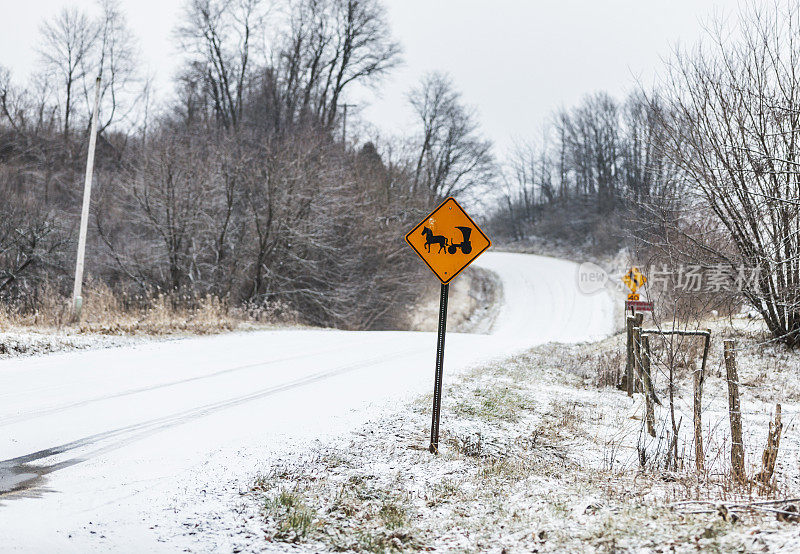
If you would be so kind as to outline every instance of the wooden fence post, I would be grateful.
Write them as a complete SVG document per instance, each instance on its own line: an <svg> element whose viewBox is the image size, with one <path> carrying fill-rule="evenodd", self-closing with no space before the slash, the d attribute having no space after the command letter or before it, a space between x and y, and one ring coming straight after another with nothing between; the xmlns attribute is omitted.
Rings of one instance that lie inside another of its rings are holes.
<svg viewBox="0 0 800 554"><path fill-rule="evenodd" d="M693 407L694 423L695 455L696 470L701 473L704 469L704 455L702 435L702 397L705 374L706 362L710 345L710 329L704 339L704 347L702 360L700 369L695 371L694 378L694 403Z"/></svg>
<svg viewBox="0 0 800 554"><path fill-rule="evenodd" d="M641 327L635 323L633 330L633 341L634 383L635 381L634 390L637 393L642 392L642 346L641 342L642 336L642 331Z"/></svg>
<svg viewBox="0 0 800 554"><path fill-rule="evenodd" d="M652 437L656 437L655 428L655 424L653 400L652 392L653 388L651 377L651 364L649 336L645 335L641 337L643 354L642 359L642 366L643 390L645 398L645 414L647 430Z"/></svg>
<svg viewBox="0 0 800 554"><path fill-rule="evenodd" d="M701 405L703 380L701 370L695 370L694 379L694 398L693 409L694 431L695 453L695 464L698 472L704 471L704 455L702 435Z"/></svg>
<svg viewBox="0 0 800 554"><path fill-rule="evenodd" d="M782 429L781 414L781 404L776 404L775 422L770 421L766 446L762 456L762 471L754 478L769 487L773 477L779 448Z"/></svg>
<svg viewBox="0 0 800 554"><path fill-rule="evenodd" d="M625 379L625 388L629 397L632 397L634 389L633 384L633 329L635 320L635 316L627 316L626 321L626 356Z"/></svg>
<svg viewBox="0 0 800 554"><path fill-rule="evenodd" d="M724 340L724 360L726 369L728 389L729 412L731 428L731 459L732 475L739 484L747 481L744 468L744 451L742 433L741 412L738 385L738 375L735 356L736 340Z"/></svg>

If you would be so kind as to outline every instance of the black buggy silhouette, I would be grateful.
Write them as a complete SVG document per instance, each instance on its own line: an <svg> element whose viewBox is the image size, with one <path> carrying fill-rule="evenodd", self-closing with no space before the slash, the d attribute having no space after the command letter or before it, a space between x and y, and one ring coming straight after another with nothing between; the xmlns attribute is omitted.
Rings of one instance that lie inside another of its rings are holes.
<svg viewBox="0 0 800 554"><path fill-rule="evenodd" d="M456 243L452 241L447 250L450 254L455 254L458 249L462 249L461 250L463 254L470 254L472 250L472 246L470 240L469 240L472 230L470 227L459 226L455 227L460 231L463 236L463 241L460 243Z"/></svg>

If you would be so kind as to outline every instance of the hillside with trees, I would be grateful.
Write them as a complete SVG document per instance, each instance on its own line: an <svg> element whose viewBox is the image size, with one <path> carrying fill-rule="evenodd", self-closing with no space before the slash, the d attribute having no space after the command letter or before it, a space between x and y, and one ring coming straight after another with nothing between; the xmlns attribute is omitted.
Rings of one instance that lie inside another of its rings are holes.
<svg viewBox="0 0 800 554"><path fill-rule="evenodd" d="M396 324L398 313L417 297L414 280L421 270L401 240L406 230L443 196L465 193L482 182L494 166L489 143L479 136L477 121L445 74L431 74L409 91L408 98L418 121L414 136L355 141L346 136L347 96L354 87L375 87L401 60L401 48L392 36L383 5L377 0L293 0L288 2L200 0L188 1L174 39L187 59L177 79L177 95L164 107L156 106L151 88L136 63L136 46L116 1L104 0L99 20L69 8L41 24L41 68L27 87L15 82L7 70L0 69L0 220L0 298L25 313L39 310L45 293L66 299L71 280L95 76L102 77L99 135L87 260L91 283L111 288L124 305L145 305L164 295L173 303L190 306L211 297L248 310L287 309L307 323L348 328L386 328Z"/></svg>
<svg viewBox="0 0 800 554"><path fill-rule="evenodd" d="M713 290L668 290L659 304L738 310L743 306L760 314L774 339L795 347L800 341L800 187L798 168L800 120L800 78L797 73L800 45L797 38L800 11L796 5L761 7L752 6L735 22L718 22L709 29L705 41L692 50L678 49L666 66L660 84L651 91L636 90L621 102L602 92L587 97L580 105L558 112L540 141L522 145L512 157L502 179L503 196L493 216L492 231L513 243L533 236L558 240L577 248L607 255L626 247L632 260L645 266L690 269L698 276L713 274L724 277Z"/></svg>

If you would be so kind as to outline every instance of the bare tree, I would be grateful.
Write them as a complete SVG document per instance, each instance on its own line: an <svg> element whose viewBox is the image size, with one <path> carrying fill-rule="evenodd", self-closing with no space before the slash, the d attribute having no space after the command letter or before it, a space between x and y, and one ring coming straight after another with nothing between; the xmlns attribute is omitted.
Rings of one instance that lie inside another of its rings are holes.
<svg viewBox="0 0 800 554"><path fill-rule="evenodd" d="M119 0L98 0L102 11L98 25L98 39L94 48L89 72L89 79L85 79L83 87L87 113L91 112L92 84L96 75L100 75L102 79L101 99L102 105L100 112L103 117L97 131L101 133L121 117L126 117L134 107L141 91L138 86L138 65L136 61L137 52L135 40L127 25L126 19L119 6Z"/></svg>
<svg viewBox="0 0 800 554"><path fill-rule="evenodd" d="M501 175L504 186L503 198L499 210L507 210L504 219L514 240L522 239L531 226L535 225L536 215L543 205L554 202L556 193L552 179L552 175L555 165L550 156L546 131L542 143L528 142L517 144Z"/></svg>
<svg viewBox="0 0 800 554"><path fill-rule="evenodd" d="M696 233L685 233L708 260L725 265L734 276L741 267L757 272L757 278L745 279L743 293L748 302L761 314L774 337L791 345L800 345L800 166L800 144L797 139L800 126L800 74L795 70L800 64L800 7L791 3L762 7L752 6L733 29L720 22L709 33L710 43L690 53L679 51L670 69L667 84L671 109L663 112L663 123L668 131L663 145L670 157L681 170L696 195L695 203L699 211L717 219L727 232L726 241L716 243Z"/></svg>
<svg viewBox="0 0 800 554"><path fill-rule="evenodd" d="M0 65L0 115L10 124L14 131L20 131L21 124L18 119L24 116L22 111L18 105L18 96L13 86L11 79L11 72L6 68Z"/></svg>
<svg viewBox="0 0 800 554"><path fill-rule="evenodd" d="M372 86L399 62L400 47L392 38L383 6L376 0L301 0L295 4L289 22L289 33L278 54L277 67L283 86L283 104L289 119L307 119L311 117L331 130L336 125L343 93L355 82Z"/></svg>
<svg viewBox="0 0 800 554"><path fill-rule="evenodd" d="M188 79L203 83L204 93L211 97L214 113L224 128L236 127L242 116L244 91L251 76L253 62L251 48L252 42L258 33L262 32L267 13L266 2L262 0L191 0L187 5L183 23L177 32L181 43L191 57Z"/></svg>
<svg viewBox="0 0 800 554"><path fill-rule="evenodd" d="M433 73L426 76L419 85L409 93L409 99L422 129L415 143L415 163L413 183L414 190L420 193L424 192L434 199L466 193L490 182L494 172L494 163L491 151L491 143L478 135L478 125L474 111L464 106L449 77L440 73Z"/></svg>
<svg viewBox="0 0 800 554"><path fill-rule="evenodd" d="M39 51L47 73L59 82L62 92L60 97L63 127L63 133L66 138L69 134L75 99L78 88L87 71L86 63L99 33L99 29L85 13L80 12L75 8L64 8L56 17L43 23L41 27L41 46Z"/></svg>
<svg viewBox="0 0 800 554"><path fill-rule="evenodd" d="M130 273L140 273L142 281L154 283L164 290L177 293L194 283L206 282L207 272L204 241L210 222L209 206L212 198L212 183L209 178L208 145L186 133L163 133L158 140L153 140L139 153L142 162L131 168L116 204L128 214L138 232L137 243L141 246L135 249L123 243L119 245L119 258L129 260Z"/></svg>
<svg viewBox="0 0 800 554"><path fill-rule="evenodd" d="M26 198L21 201L4 203L0 208L0 294L4 294L13 286L19 291L35 295L44 283L47 271L59 265L67 241L65 235L59 227L54 214L48 212L42 207L41 202L34 198ZM13 184L0 172L0 190L7 199L15 192Z"/></svg>
<svg viewBox="0 0 800 554"><path fill-rule="evenodd" d="M561 118L567 146L567 154L575 171L577 188L584 194L597 194L597 208L600 213L607 213L614 209L618 194L620 155L620 132L619 109L615 100L605 93L599 93L586 98L581 105Z"/></svg>
<svg viewBox="0 0 800 554"><path fill-rule="evenodd" d="M399 63L400 47L391 37L383 5L376 0L333 0L333 12L335 35L335 46L331 67L326 77L325 86L321 92L321 97L325 105L323 115L327 117L328 127L332 126L336 118L340 100L345 88L356 81L369 84L373 82Z"/></svg>

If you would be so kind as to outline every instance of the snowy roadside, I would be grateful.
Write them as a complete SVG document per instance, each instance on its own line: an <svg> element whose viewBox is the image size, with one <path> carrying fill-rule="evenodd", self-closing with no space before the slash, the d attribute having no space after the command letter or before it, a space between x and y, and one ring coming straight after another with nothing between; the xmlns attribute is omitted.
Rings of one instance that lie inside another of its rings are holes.
<svg viewBox="0 0 800 554"><path fill-rule="evenodd" d="M0 332L0 360L10 358L29 356L37 356L60 352L106 348L129 346L155 340L167 340L146 336L87 334L78 332L50 329L14 329Z"/></svg>
<svg viewBox="0 0 800 554"><path fill-rule="evenodd" d="M725 395L714 364L708 381L704 425L708 433L709 474L697 479L692 470L690 435L681 433L681 448L687 457L676 472L659 468L658 439L648 439L643 431L641 394L632 400L621 390L597 386L617 360L623 338L619 335L597 343L573 345L549 344L504 361L480 367L445 384L441 456L427 453L430 396L386 409L359 430L267 459L253 469L252 483L239 483L239 494L229 498L229 513L217 516L228 522L224 543L241 552L270 550L331 551L438 550L514 552L611 551L798 551L800 533L796 523L780 522L772 513L741 511L739 523L727 522L716 513L718 504L798 496L796 418L800 393L795 387L745 387L743 398L746 440L751 475L755 470L766 433L770 402L782 400L785 421L777 487L770 491L732 489L726 471L724 443ZM784 364L784 376L797 375L796 357L746 354L742 355L742 382L751 383L778 357L784 362L794 359L794 366ZM191 549L221 540L218 521L195 522ZM686 378L678 386L676 409L685 422L691 422L691 391ZM684 501L711 500L711 513L689 514ZM733 332L744 343L758 344L759 333ZM663 396L666 386L663 379L655 385ZM665 422L666 408L660 408L656 417Z"/></svg>
<svg viewBox="0 0 800 554"><path fill-rule="evenodd" d="M121 334L111 333L87 332L73 327L55 328L42 328L16 327L0 332L0 360L12 358L41 356L58 353L126 347L168 341L173 341L212 334L235 333L255 331L273 330L277 328L301 328L296 326L279 327L275 325L246 324L233 329L220 328L211 333L181 332L173 331L166 333Z"/></svg>
<svg viewBox="0 0 800 554"><path fill-rule="evenodd" d="M111 324L103 326L65 326L61 327L10 325L0 326L0 360L19 357L38 356L55 353L121 347L214 334L282 329L304 329L308 327L291 322L285 324L221 321L214 325L212 320L201 322L171 320L158 326L143 326L144 330L132 333ZM467 269L462 280L454 284L451 294L451 330L457 332L487 333L501 304L502 287L494 273L476 267ZM432 288L409 313L409 321L403 323L402 327L415 331L426 331L435 330L435 315L438 310L438 288Z"/></svg>

